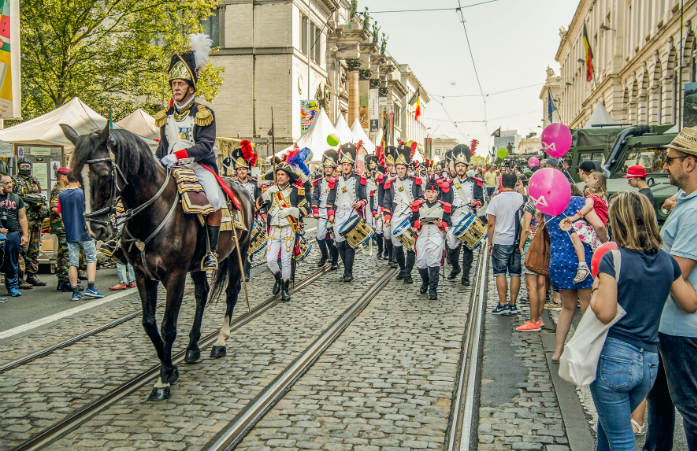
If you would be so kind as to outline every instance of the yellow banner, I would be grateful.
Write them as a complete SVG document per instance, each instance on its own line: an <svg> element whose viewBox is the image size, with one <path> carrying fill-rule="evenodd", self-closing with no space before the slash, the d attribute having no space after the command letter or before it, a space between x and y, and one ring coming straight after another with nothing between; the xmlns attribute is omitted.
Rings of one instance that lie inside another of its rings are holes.
<svg viewBox="0 0 697 451"><path fill-rule="evenodd" d="M19 0L0 0L0 119L19 118L21 114L20 64L19 15Z"/></svg>

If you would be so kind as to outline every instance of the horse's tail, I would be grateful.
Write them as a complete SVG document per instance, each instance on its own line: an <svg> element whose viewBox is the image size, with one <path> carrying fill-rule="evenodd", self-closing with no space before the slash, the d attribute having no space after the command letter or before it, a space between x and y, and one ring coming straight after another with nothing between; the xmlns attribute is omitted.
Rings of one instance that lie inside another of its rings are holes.
<svg viewBox="0 0 697 451"><path fill-rule="evenodd" d="M215 273L214 279L213 286L211 291L210 300L217 300L220 296L227 285L229 278L229 273L233 268L232 258L228 257L219 262L219 266Z"/></svg>

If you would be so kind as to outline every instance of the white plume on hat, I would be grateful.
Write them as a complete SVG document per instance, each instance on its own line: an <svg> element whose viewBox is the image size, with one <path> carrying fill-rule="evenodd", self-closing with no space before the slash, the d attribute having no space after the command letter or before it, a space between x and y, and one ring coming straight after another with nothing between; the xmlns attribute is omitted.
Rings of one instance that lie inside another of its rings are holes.
<svg viewBox="0 0 697 451"><path fill-rule="evenodd" d="M213 43L211 39L204 33L189 34L190 46L194 54L195 64L197 70L204 66L209 56Z"/></svg>

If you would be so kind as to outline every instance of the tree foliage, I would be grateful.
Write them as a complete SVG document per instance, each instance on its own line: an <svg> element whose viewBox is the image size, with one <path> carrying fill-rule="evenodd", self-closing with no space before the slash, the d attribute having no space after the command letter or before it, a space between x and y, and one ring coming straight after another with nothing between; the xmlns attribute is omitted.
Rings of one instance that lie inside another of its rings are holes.
<svg viewBox="0 0 697 451"><path fill-rule="evenodd" d="M28 119L51 110L78 96L104 116L110 108L116 117L121 117L139 106L153 112L170 99L166 73L172 53L183 50L188 43L188 33L202 31L202 20L214 13L218 0L23 0L21 7L22 81L22 116ZM199 93L211 101L222 82L222 68L211 67L210 61L200 72Z"/></svg>

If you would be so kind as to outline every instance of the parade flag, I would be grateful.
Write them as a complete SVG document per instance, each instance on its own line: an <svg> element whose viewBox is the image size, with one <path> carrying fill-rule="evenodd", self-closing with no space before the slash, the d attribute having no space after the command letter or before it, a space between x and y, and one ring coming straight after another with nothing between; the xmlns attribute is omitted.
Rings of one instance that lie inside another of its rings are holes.
<svg viewBox="0 0 697 451"><path fill-rule="evenodd" d="M432 152L432 138L428 137L426 137L424 143L424 156L426 160L431 160L433 159Z"/></svg>
<svg viewBox="0 0 697 451"><path fill-rule="evenodd" d="M585 49L586 55L586 79L589 83L593 78L594 69L592 60L593 58L593 54L592 50L588 36L586 26L584 22L583 31L583 41Z"/></svg>
<svg viewBox="0 0 697 451"><path fill-rule="evenodd" d="M547 112L548 120L550 123L554 122L553 119L553 112L557 110L556 106L555 105L551 96L551 92L548 88L547 94L548 92L547 101Z"/></svg>
<svg viewBox="0 0 697 451"><path fill-rule="evenodd" d="M420 89L419 87L414 95L410 101L410 104L415 105L415 109L414 118L415 121L418 121L418 119L421 115L421 106Z"/></svg>
<svg viewBox="0 0 697 451"><path fill-rule="evenodd" d="M19 118L21 113L20 62L20 43L19 0L0 0L0 119Z"/></svg>

